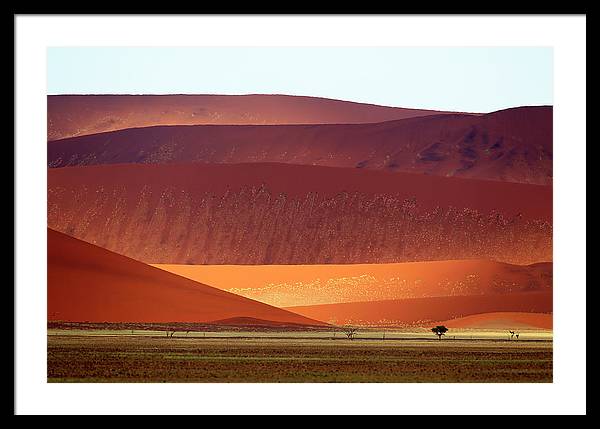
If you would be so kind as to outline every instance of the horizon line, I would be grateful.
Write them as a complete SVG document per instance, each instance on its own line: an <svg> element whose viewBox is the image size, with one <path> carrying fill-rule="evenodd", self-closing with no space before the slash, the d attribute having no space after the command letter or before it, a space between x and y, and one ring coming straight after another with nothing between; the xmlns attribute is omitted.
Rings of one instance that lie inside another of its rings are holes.
<svg viewBox="0 0 600 429"><path fill-rule="evenodd" d="M418 107L411 107L387 105L370 102L359 101L321 96L295 94L273 93L245 93L233 94L211 93L47 93L46 96L143 96L204 96L227 97L262 96L283 97L288 97L309 98L326 100L349 103L396 109L421 110L436 112L448 112L466 114L488 114L505 110L526 107L553 107L553 104L526 104L506 107L486 112L464 111L442 109L438 108Z"/></svg>

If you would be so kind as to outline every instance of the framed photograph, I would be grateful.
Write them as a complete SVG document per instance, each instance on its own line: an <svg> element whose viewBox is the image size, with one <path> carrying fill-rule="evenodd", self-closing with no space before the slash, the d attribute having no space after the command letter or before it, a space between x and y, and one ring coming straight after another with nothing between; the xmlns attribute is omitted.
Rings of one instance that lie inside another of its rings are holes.
<svg viewBox="0 0 600 429"><path fill-rule="evenodd" d="M17 408L24 412L97 413L88 396L109 394L101 413L320 413L585 413L585 360L570 343L585 348L585 218L585 16L92 16L16 16L17 235L16 340ZM342 405L351 397L362 398L351 411ZM22 395L39 385L34 397Z"/></svg>

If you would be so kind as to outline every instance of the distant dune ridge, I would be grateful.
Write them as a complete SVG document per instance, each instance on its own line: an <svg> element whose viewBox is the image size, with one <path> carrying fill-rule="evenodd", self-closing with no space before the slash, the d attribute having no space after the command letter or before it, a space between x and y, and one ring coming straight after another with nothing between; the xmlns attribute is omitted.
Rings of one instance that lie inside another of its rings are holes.
<svg viewBox="0 0 600 429"><path fill-rule="evenodd" d="M446 296L483 295L500 295L510 293L552 290L552 263L543 263L526 266L514 265L482 260L456 260L452 261L419 262L392 264L303 265L156 265L157 267L194 280L234 293L279 307L300 306L335 303Z"/></svg>
<svg viewBox="0 0 600 429"><path fill-rule="evenodd" d="M275 164L210 165L189 163L154 165L112 165L48 169L48 227L147 263L192 264L318 264L379 263L459 259L489 259L518 264L552 261L552 187L355 169Z"/></svg>
<svg viewBox="0 0 600 429"><path fill-rule="evenodd" d="M459 114L437 114L379 123L358 124L292 125L260 126L253 125L233 126L220 125L188 126L166 126L130 129L48 142L48 166L55 167L128 163L171 163L192 162L223 163L272 162L408 172L536 184L552 184L552 121L552 106L514 108L483 115Z"/></svg>
<svg viewBox="0 0 600 429"><path fill-rule="evenodd" d="M553 315L550 313L535 313L513 312L495 312L493 313L476 314L442 322L440 323L450 328L463 329L467 328L484 329L542 329L551 330L553 326Z"/></svg>
<svg viewBox="0 0 600 429"><path fill-rule="evenodd" d="M315 97L282 95L255 95L51 95L47 96L48 114L48 140L58 139L130 128L165 125L230 124L236 125L247 124L316 124L339 123L372 123L435 114L452 113L430 110L392 107Z"/></svg>
<svg viewBox="0 0 600 429"><path fill-rule="evenodd" d="M534 292L523 292L500 295L487 295L453 296L362 302L291 307L287 309L310 318L317 318L332 324L348 324L385 326L424 325L440 321L446 321L476 314L502 312L552 313L552 291L536 291ZM511 326L509 323L502 326Z"/></svg>
<svg viewBox="0 0 600 429"><path fill-rule="evenodd" d="M52 230L48 228L48 320L76 322L217 322L221 320L260 320L262 325L271 322L277 325L286 324L319 325L323 323L305 317L177 276Z"/></svg>

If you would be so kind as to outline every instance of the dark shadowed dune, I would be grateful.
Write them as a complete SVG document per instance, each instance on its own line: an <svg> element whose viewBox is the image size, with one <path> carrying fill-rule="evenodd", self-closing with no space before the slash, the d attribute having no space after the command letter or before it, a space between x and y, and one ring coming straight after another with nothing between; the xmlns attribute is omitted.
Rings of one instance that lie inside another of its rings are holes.
<svg viewBox="0 0 600 429"><path fill-rule="evenodd" d="M514 108L483 115L453 114L424 116L382 123L352 124L254 126L250 125L236 126L164 126L130 129L48 142L48 166L53 167L129 163L174 163L194 161L209 163L271 162L405 172L538 184L552 184L552 106Z"/></svg>
<svg viewBox="0 0 600 429"><path fill-rule="evenodd" d="M265 320L248 317L235 317L226 319L218 320L212 322L213 324L221 326L228 326L240 328L249 327L249 328L258 327L270 327L274 328L278 327L283 328L298 328L307 327L306 323L303 324L287 322L278 322L269 320ZM313 321L313 326L321 326L325 325Z"/></svg>

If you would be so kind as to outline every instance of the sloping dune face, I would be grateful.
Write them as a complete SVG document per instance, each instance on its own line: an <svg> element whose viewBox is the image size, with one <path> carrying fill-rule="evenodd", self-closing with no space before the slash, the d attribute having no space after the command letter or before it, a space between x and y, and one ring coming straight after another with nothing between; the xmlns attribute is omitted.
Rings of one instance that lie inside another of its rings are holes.
<svg viewBox="0 0 600 429"><path fill-rule="evenodd" d="M537 291L497 295L453 296L367 302L361 302L295 307L289 307L290 310L311 318L316 318L334 324L349 324L387 326L421 325L439 321L445 321L479 313L507 312L552 313L552 291Z"/></svg>
<svg viewBox="0 0 600 429"><path fill-rule="evenodd" d="M120 165L48 169L48 227L147 263L194 264L313 264L380 263L460 259L491 259L508 263L527 264L552 260L552 187L365 170L274 164L208 165L206 164Z"/></svg>
<svg viewBox="0 0 600 429"><path fill-rule="evenodd" d="M48 140L52 140L129 128L162 125L230 124L313 124L336 123L360 123L379 122L447 112L389 107L313 97L276 95L57 95L47 97L48 109Z"/></svg>
<svg viewBox="0 0 600 429"><path fill-rule="evenodd" d="M419 173L537 184L552 184L552 106L515 108L483 115L458 114L425 116L383 123L330 125L228 126L177 126L140 128L53 141L48 143L48 166L53 167L127 163L163 163L196 161L210 163L277 162L293 164L330 166Z"/></svg>
<svg viewBox="0 0 600 429"><path fill-rule="evenodd" d="M317 325L321 323L305 317L195 282L155 268L52 230L48 228L48 320L79 322L212 322L220 320L243 318L294 324Z"/></svg>
<svg viewBox="0 0 600 429"><path fill-rule="evenodd" d="M221 289L279 307L300 306L335 303L447 296L478 295L498 295L510 293L552 290L552 263L522 266L477 260L464 260L386 264L308 265L233 266L229 265L157 265L157 267L190 279L208 284Z"/></svg>
<svg viewBox="0 0 600 429"><path fill-rule="evenodd" d="M553 315L545 313L502 312L477 314L443 322L442 324L450 328L494 329L542 329L551 330L553 326Z"/></svg>

